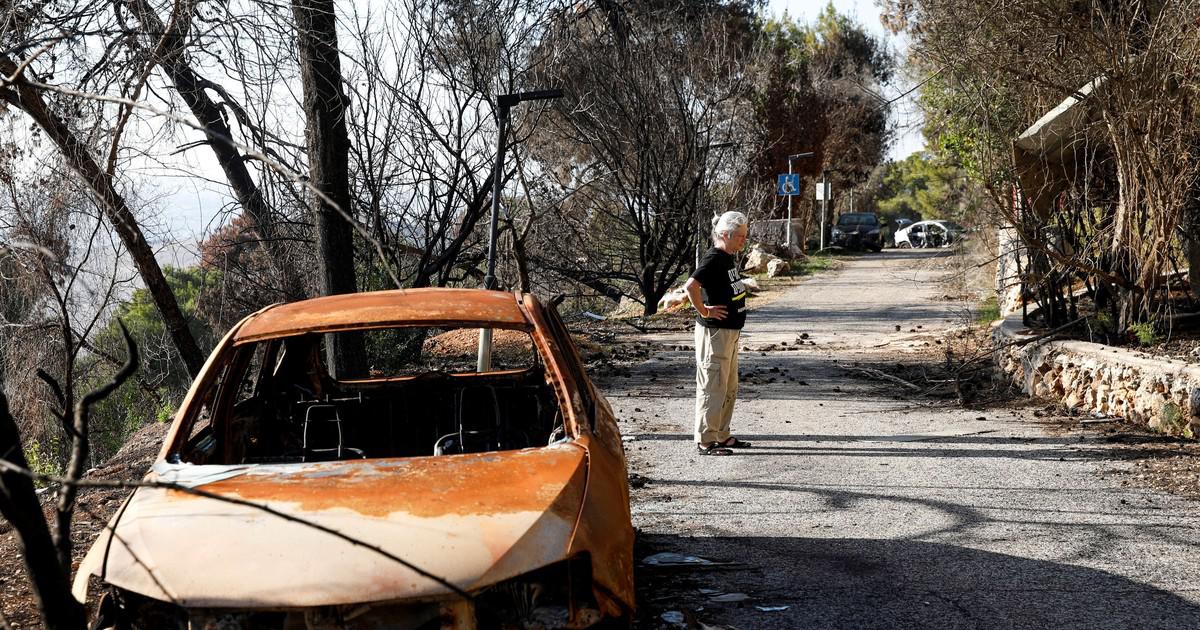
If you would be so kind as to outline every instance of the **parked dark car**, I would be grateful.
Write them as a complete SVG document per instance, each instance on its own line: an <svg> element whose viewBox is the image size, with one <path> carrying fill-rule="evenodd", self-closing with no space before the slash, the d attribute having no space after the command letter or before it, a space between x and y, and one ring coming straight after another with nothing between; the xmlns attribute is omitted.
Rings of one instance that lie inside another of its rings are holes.
<svg viewBox="0 0 1200 630"><path fill-rule="evenodd" d="M839 217L831 232L831 245L851 249L870 249L877 252L883 248L883 239L881 233L882 225L876 213L858 212L844 214Z"/></svg>

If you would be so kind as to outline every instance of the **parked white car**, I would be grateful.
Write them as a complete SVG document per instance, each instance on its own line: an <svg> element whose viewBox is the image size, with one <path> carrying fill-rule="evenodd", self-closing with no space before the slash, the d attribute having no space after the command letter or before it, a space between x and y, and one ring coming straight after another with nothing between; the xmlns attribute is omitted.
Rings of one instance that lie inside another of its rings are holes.
<svg viewBox="0 0 1200 630"><path fill-rule="evenodd" d="M966 228L951 221L935 220L917 222L896 231L894 238L895 248L914 248L949 247L967 238Z"/></svg>

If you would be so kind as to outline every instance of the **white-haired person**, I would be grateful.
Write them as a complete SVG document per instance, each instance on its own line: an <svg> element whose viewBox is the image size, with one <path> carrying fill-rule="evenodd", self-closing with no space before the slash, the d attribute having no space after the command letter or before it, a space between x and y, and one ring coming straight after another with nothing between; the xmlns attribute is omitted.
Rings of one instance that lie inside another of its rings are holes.
<svg viewBox="0 0 1200 630"><path fill-rule="evenodd" d="M698 314L695 332L696 370L695 439L699 453L706 455L730 455L733 448L748 448L751 444L730 434L730 424L738 387L738 365L737 356L739 336L745 322L748 291L742 281L735 256L745 246L748 229L748 218L740 212L729 211L714 219L712 236L714 245L702 258L697 268L683 286Z"/></svg>

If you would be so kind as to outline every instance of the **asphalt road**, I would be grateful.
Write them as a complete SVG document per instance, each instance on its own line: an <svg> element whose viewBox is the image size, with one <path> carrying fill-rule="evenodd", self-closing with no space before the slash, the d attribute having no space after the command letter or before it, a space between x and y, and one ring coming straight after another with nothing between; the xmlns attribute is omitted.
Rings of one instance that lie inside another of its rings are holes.
<svg viewBox="0 0 1200 630"><path fill-rule="evenodd" d="M646 485L633 489L633 518L640 532L638 555L674 551L728 564L703 567L639 568L640 628L670 627L662 613L684 613L708 627L763 628L1081 628L1200 628L1200 562L1195 551L1200 512L1193 502L1121 484L1106 472L1133 466L1099 437L1071 431L1050 432L1016 409L965 410L948 402L931 405L895 397L896 388L848 374L839 364L887 365L916 356L937 357L926 344L960 320L963 304L944 300L945 259L926 252L895 251L849 260L842 270L819 275L749 315L740 358L744 382L733 422L735 434L754 442L754 448L726 457L696 456L691 435L694 355L677 347L692 344L690 334L657 337L664 350L625 377L600 381L622 422L631 469ZM739 600L732 602L711 601L721 592Z"/></svg>

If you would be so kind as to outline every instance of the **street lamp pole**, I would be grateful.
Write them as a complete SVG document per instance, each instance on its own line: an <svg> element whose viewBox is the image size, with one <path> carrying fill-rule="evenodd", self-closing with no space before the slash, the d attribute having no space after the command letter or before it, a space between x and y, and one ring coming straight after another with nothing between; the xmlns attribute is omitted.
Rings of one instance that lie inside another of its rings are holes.
<svg viewBox="0 0 1200 630"><path fill-rule="evenodd" d="M498 135L497 154L493 172L491 213L490 214L487 270L484 280L484 289L494 289L496 283L495 272L499 206L504 159L504 151L511 108L524 101L555 99L563 96L563 90L553 89L509 94L502 94L497 97L498 115Z"/></svg>
<svg viewBox="0 0 1200 630"><path fill-rule="evenodd" d="M504 155L508 123L511 109L518 104L525 101L556 99L563 96L563 90L552 89L497 95L498 138L496 159L492 177L492 195L489 225L489 236L486 273L484 279L484 289L492 290L496 287L495 273L499 207L504 164ZM491 370L492 329L488 328L481 328L477 358L477 372L483 372Z"/></svg>
<svg viewBox="0 0 1200 630"><path fill-rule="evenodd" d="M785 228L785 247L790 250L792 243L792 197L795 195L787 195L787 214ZM804 152L787 156L789 181L793 171L792 161L795 159L814 156L814 152Z"/></svg>

